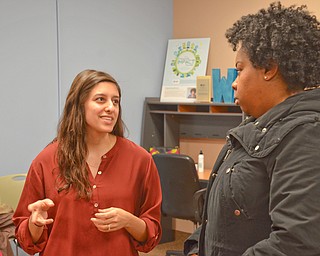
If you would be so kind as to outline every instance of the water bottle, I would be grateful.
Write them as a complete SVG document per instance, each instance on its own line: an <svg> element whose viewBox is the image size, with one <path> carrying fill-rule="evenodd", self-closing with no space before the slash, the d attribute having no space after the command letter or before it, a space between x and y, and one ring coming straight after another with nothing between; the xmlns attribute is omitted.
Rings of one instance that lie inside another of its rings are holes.
<svg viewBox="0 0 320 256"><path fill-rule="evenodd" d="M198 172L204 172L204 156L202 150L200 150L198 157Z"/></svg>

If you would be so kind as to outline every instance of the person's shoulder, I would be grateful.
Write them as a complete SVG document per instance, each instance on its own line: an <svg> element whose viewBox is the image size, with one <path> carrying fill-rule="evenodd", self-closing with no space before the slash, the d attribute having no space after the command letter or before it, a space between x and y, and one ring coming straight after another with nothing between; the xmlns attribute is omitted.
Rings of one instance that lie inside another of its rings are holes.
<svg viewBox="0 0 320 256"><path fill-rule="evenodd" d="M57 141L53 141L48 144L44 146L44 147L35 158L34 161L42 161L50 159L55 158L58 145L58 143Z"/></svg>
<svg viewBox="0 0 320 256"><path fill-rule="evenodd" d="M120 147L125 148L129 150L135 154L143 155L148 156L150 156L149 152L141 146L130 140L126 138L122 137L118 137L119 142L120 146Z"/></svg>

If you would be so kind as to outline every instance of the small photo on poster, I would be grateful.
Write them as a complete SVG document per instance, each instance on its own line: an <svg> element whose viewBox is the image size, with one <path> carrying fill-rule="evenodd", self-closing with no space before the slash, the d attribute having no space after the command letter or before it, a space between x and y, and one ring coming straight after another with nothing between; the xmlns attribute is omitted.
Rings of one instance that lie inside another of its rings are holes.
<svg viewBox="0 0 320 256"><path fill-rule="evenodd" d="M187 98L192 99L196 99L196 88L194 87L190 87L192 88L188 88L189 93L188 94Z"/></svg>

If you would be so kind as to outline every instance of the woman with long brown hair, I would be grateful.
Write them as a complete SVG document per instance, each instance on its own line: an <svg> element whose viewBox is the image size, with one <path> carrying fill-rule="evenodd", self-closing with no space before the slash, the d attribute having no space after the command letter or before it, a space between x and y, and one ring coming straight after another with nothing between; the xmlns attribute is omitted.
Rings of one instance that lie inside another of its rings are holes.
<svg viewBox="0 0 320 256"><path fill-rule="evenodd" d="M106 73L93 70L84 70L75 77L67 97L63 113L58 127L57 138L44 149L32 162L21 198L14 216L14 222L16 226L16 235L21 246L27 253L33 254L38 252L42 255L123 255L127 256L138 255L138 251L148 252L158 244L161 236L160 218L161 190L157 170L150 154L142 148L124 137L124 126L121 116L121 90L116 80Z"/></svg>

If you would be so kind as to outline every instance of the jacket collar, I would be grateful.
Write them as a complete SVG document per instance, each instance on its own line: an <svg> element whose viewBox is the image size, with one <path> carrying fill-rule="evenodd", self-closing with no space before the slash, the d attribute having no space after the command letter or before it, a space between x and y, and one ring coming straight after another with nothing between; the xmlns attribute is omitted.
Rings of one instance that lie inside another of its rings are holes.
<svg viewBox="0 0 320 256"><path fill-rule="evenodd" d="M315 89L313 90L305 91L289 97L287 99L271 109L259 118L248 117L237 127L230 130L227 136L227 140L230 147L234 147L238 141L250 156L260 158L264 157L277 147L284 137L297 126L309 122L319 122L320 116L320 89Z"/></svg>

